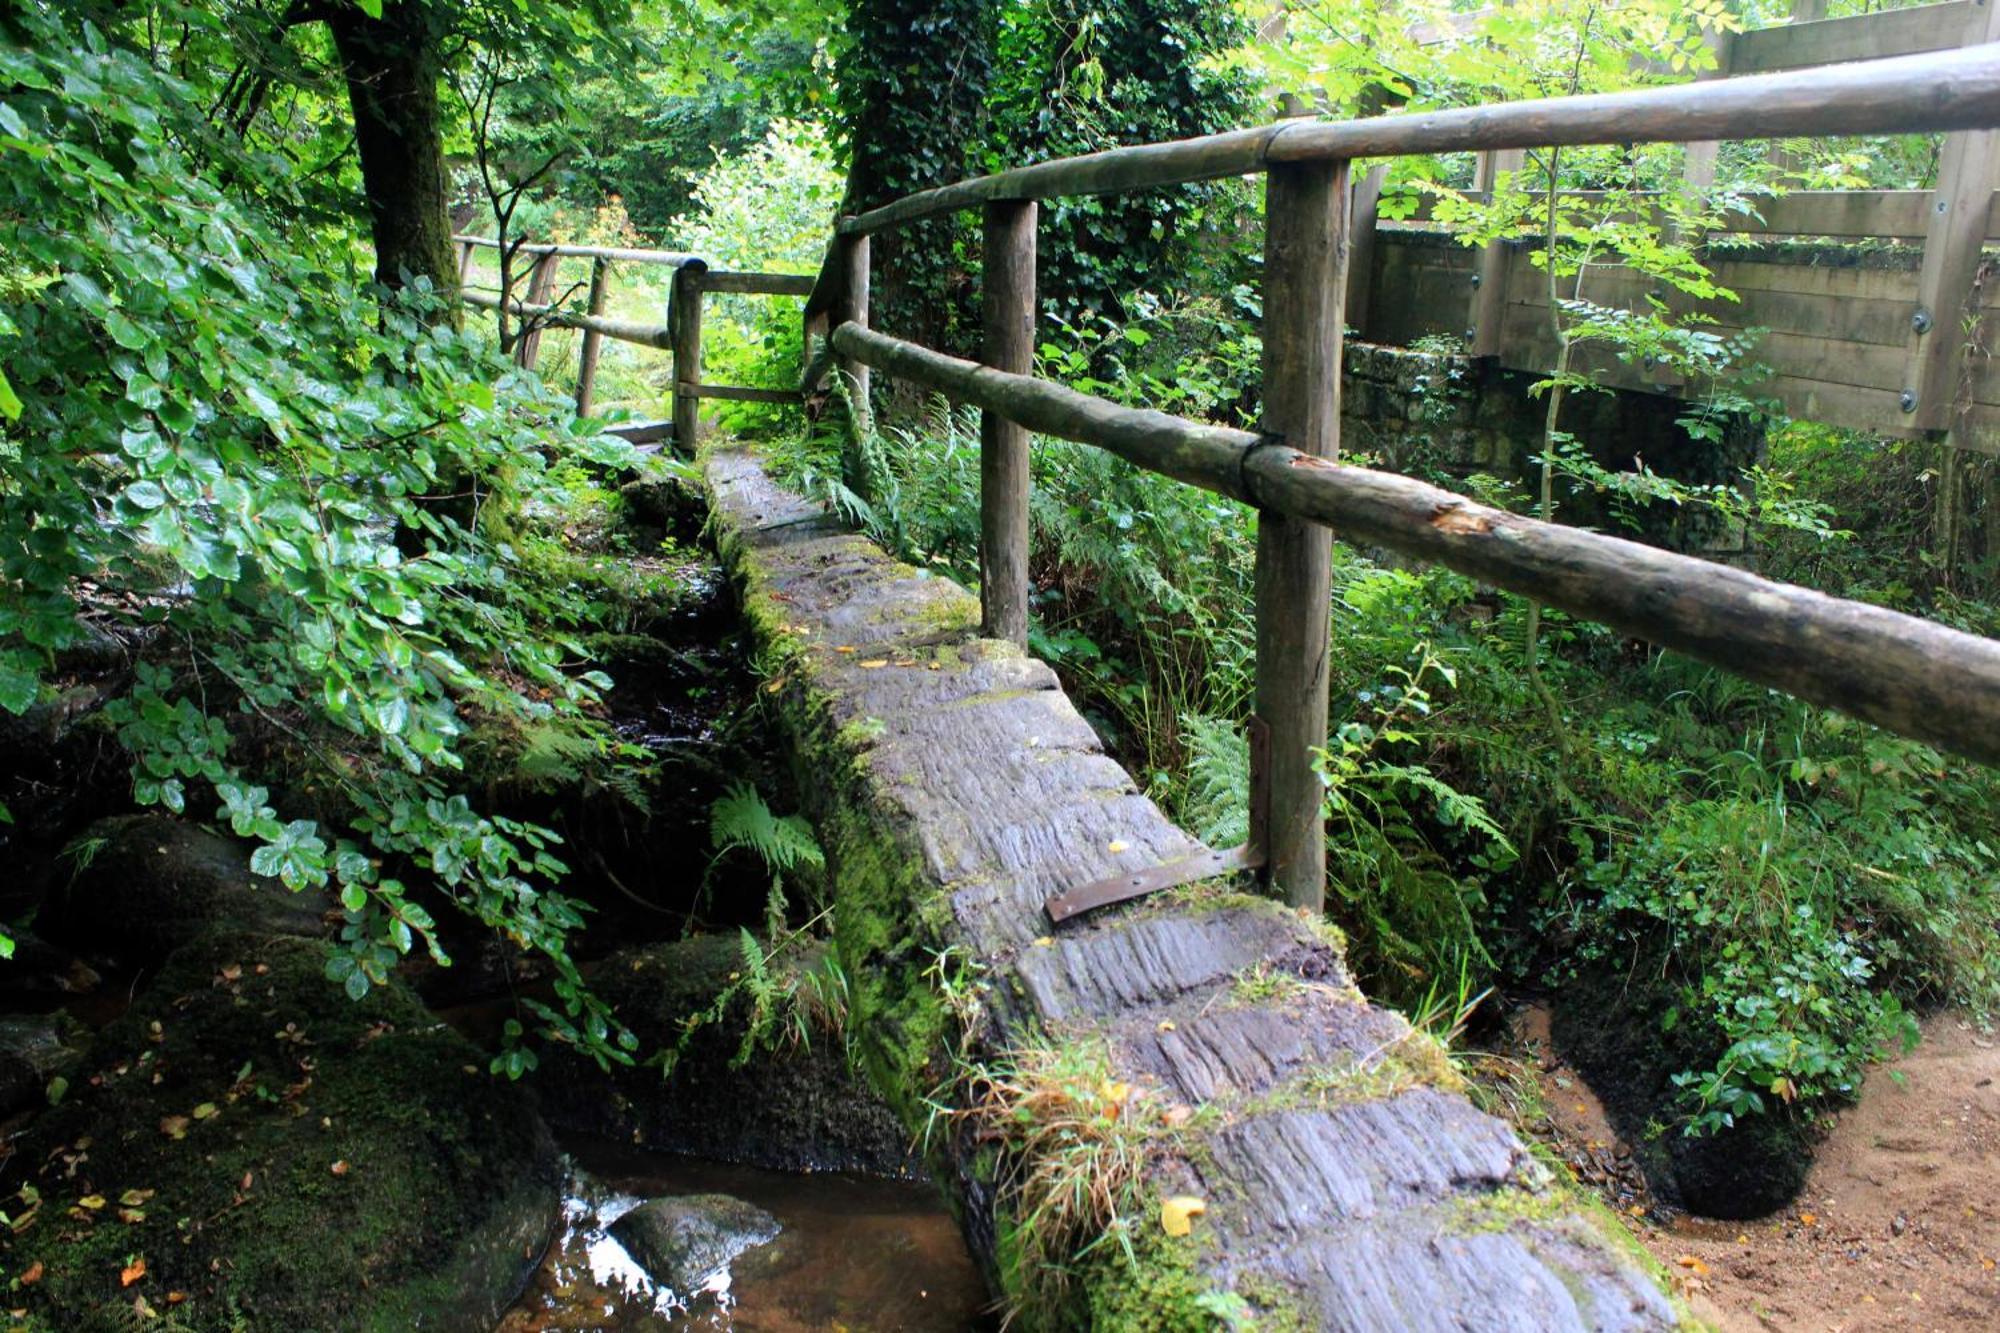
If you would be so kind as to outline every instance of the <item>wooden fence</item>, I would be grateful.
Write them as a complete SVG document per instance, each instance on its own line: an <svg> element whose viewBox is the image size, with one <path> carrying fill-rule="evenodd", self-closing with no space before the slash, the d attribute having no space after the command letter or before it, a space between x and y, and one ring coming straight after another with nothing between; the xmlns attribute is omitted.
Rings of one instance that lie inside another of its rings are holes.
<svg viewBox="0 0 2000 1333"><path fill-rule="evenodd" d="M529 370L536 366L541 328L553 326L583 330L575 399L579 416L591 413L602 340L607 337L672 352L674 360L673 435L682 442L696 439L700 399L796 402L796 391L706 383L703 370L702 335L704 298L711 294L803 297L811 291L813 279L799 275L710 269L704 259L688 254L658 250L559 244L509 243L510 251L535 256L523 300L510 300L508 309L529 323L513 350L517 363ZM617 262L669 266L674 269L667 322L659 325L605 316L612 265ZM552 300L563 259L589 259L588 297L581 313ZM460 280L463 287L470 274L474 247L499 248L498 240L458 234ZM484 308L498 308L503 297L499 292L462 288L466 302ZM659 440L666 433L654 430L642 438Z"/></svg>
<svg viewBox="0 0 2000 1333"><path fill-rule="evenodd" d="M1350 254L1351 169L1356 158L1599 143L1706 141L1733 137L1981 131L2000 124L2000 46L1644 91L1339 122L1293 121L1169 144L1139 146L1025 167L911 195L839 223L805 306L809 393L832 355L854 382L854 402L865 411L871 367L982 408L981 593L985 633L1022 643L1027 629L1030 431L1100 447L1144 468L1257 507L1252 846L1238 863L1257 864L1292 904L1317 910L1325 887L1323 789L1312 763L1327 734L1331 532L1432 562L1983 762L2000 762L2000 642L1609 536L1497 511L1417 480L1339 463L1340 367ZM1115 193L1252 173L1265 178L1263 418L1255 434L1130 408L1031 377L1037 209L1041 198ZM960 360L869 328L870 234L971 207L983 211L983 361ZM1085 891L1094 904L1214 872L1210 857Z"/></svg>
<svg viewBox="0 0 2000 1333"><path fill-rule="evenodd" d="M1957 447L2000 453L2000 368L1990 355L2000 323L2000 285L1982 280L1981 247L2000 233L1994 194L2000 183L2000 136L1982 127L1946 128L1932 190L1799 192L1760 201L1755 214L1737 214L1707 234L1709 270L1739 301L1682 302L1721 335L1758 330L1751 359L1771 372L1753 391L1776 400L1789 415L1899 436L1944 432ZM1370 341L1403 344L1431 334L1461 338L1474 355L1495 357L1507 368L1545 374L1556 362L1545 275L1531 263L1531 239L1500 239L1476 250L1411 234L1430 220L1428 200L1402 222L1378 222L1379 168L1356 193L1357 262L1348 305L1349 325ZM2000 39L2000 5L1966 0L1826 20L1824 0L1797 0L1791 24L1717 37L1714 79L1825 66L1829 63L1976 47ZM1654 285L1617 266L1603 265L1585 275L1581 297L1600 306L1641 309ZM1614 387L1673 394L1685 389L1664 366L1622 363L1606 353L1587 360L1589 370ZM1521 168L1525 155L1511 145L1483 151L1472 197L1484 198L1496 180ZM1718 141L1689 142L1684 171L1695 192L1713 185ZM1750 118L1735 132L1762 139L1840 133L1834 124L1791 131ZM1794 240L1884 243L1865 247L1742 244Z"/></svg>

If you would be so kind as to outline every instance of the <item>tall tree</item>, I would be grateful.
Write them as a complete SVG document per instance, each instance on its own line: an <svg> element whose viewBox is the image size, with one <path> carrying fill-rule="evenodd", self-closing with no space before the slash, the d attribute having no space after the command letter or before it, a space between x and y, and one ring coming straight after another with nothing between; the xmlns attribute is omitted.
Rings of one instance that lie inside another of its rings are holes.
<svg viewBox="0 0 2000 1333"><path fill-rule="evenodd" d="M989 0L850 0L844 49L837 66L838 112L849 152L850 176L843 212L861 212L916 190L946 184L973 173L983 132L1000 6ZM959 251L962 238L951 219L900 228L873 237L873 322L932 346L965 348L973 339L962 316L969 289Z"/></svg>
<svg viewBox="0 0 2000 1333"><path fill-rule="evenodd" d="M357 1L332 4L323 11L341 62L348 95L375 251L377 280L389 288L404 286L404 278L427 278L440 293L456 294L457 283L447 205L448 193L439 94L448 21L434 6L415 0L365 5Z"/></svg>
<svg viewBox="0 0 2000 1333"><path fill-rule="evenodd" d="M1215 58L1248 38L1249 24L1226 6L1204 0L1034 0L1008 9L1001 25L991 128L996 164L1008 165L1087 153L1118 146L1188 138L1248 124L1256 113L1249 80L1240 71L1217 66ZM1054 201L1042 213L1041 286L1046 304L1065 318L1086 310L1121 318L1132 293L1199 264L1185 244L1218 196L1217 186L1197 185L1095 198Z"/></svg>

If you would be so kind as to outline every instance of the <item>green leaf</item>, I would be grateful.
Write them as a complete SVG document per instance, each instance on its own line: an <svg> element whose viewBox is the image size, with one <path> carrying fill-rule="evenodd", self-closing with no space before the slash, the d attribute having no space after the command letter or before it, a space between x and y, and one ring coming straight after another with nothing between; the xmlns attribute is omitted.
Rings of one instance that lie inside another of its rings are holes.
<svg viewBox="0 0 2000 1333"><path fill-rule="evenodd" d="M23 406L3 368L0 368L0 415L4 415L9 421L17 421L22 414Z"/></svg>
<svg viewBox="0 0 2000 1333"><path fill-rule="evenodd" d="M167 497L161 486L149 480L144 480L134 483L124 491L122 498L135 507L144 510L158 509L166 503Z"/></svg>
<svg viewBox="0 0 2000 1333"><path fill-rule="evenodd" d="M117 309L112 309L105 312L104 319L107 330L117 344L131 350L144 350L153 341L148 333Z"/></svg>

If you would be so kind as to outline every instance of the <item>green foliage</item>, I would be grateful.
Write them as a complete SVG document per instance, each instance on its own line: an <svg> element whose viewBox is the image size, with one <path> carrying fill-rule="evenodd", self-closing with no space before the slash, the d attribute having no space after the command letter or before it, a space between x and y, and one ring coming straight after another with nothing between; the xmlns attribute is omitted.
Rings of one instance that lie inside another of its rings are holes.
<svg viewBox="0 0 2000 1333"><path fill-rule="evenodd" d="M947 184L976 173L976 150L983 136L988 89L993 70L995 29L1002 7L979 0L848 0L844 42L836 57L835 108L842 146L850 166L845 212L863 211L920 189ZM936 347L966 340L957 328L965 317L963 271L959 254L967 236L954 220L945 218L899 228L874 239L873 321Z"/></svg>
<svg viewBox="0 0 2000 1333"><path fill-rule="evenodd" d="M580 622L562 592L537 574L550 540L527 518L559 461L593 469L627 464L630 448L571 421L561 402L486 359L478 342L446 323L422 284L396 299L362 285L347 234L317 227L296 203L294 167L211 134L195 91L98 29L31 12L14 20L0 63L14 92L0 116L0 251L9 257L0 341L22 412L0 435L0 706L22 712L90 621L118 625L148 648L107 715L133 758L134 799L179 813L210 811L256 845L253 867L290 888L332 886L348 915L328 975L359 997L418 942L442 959L427 901L446 904L550 957L557 978L554 1004L529 1002L549 1033L606 1059L624 1059L630 1041L582 984L563 946L583 909L547 885L562 872L551 831L480 811L455 785L467 732L481 718L594 733L586 713L609 680L576 668ZM255 767L275 744L306 760L311 776L276 798ZM257 187L226 192L217 176Z"/></svg>
<svg viewBox="0 0 2000 1333"><path fill-rule="evenodd" d="M1253 103L1248 79L1212 59L1246 38L1249 26L1224 6L1197 0L1037 0L1001 8L985 169L992 170L1131 144L1166 142L1249 124ZM1243 206L1243 187L1232 182L1048 202L1040 219L1038 282L1044 307L1062 319L1125 318L1133 296L1157 285L1163 275L1232 264L1233 248L1214 242L1233 230ZM1190 287L1205 291L1214 285L1195 272Z"/></svg>

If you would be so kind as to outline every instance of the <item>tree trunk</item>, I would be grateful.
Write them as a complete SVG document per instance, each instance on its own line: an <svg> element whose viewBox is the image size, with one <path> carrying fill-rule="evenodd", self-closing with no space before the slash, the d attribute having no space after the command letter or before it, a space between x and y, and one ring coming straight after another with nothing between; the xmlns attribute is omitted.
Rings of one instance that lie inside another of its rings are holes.
<svg viewBox="0 0 2000 1333"><path fill-rule="evenodd" d="M391 289L404 287L406 279L427 278L456 319L458 279L452 247L440 118L438 28L428 6L413 0L386 6L383 19L370 19L355 5L336 7L327 18L346 79L375 250L377 280Z"/></svg>

